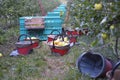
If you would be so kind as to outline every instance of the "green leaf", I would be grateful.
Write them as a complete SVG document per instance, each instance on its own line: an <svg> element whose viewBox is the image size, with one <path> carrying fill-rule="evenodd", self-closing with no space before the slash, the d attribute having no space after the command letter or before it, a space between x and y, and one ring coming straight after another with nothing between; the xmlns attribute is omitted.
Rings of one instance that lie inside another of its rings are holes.
<svg viewBox="0 0 120 80"><path fill-rule="evenodd" d="M92 46L90 47L93 47L97 45L98 44L98 40L94 40L90 45Z"/></svg>

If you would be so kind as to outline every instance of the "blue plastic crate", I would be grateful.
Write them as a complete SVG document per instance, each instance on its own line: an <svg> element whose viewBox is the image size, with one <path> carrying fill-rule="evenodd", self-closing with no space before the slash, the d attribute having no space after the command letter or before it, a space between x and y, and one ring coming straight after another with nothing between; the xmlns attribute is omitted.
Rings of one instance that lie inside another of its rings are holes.
<svg viewBox="0 0 120 80"><path fill-rule="evenodd" d="M44 35L40 35L39 38L39 39L43 41L48 39L47 35L43 34Z"/></svg>
<svg viewBox="0 0 120 80"><path fill-rule="evenodd" d="M59 6L55 8L61 8L66 9L66 7L64 6Z"/></svg>
<svg viewBox="0 0 120 80"><path fill-rule="evenodd" d="M25 28L25 27L24 23L23 25L19 25L20 28Z"/></svg>
<svg viewBox="0 0 120 80"><path fill-rule="evenodd" d="M23 27L20 27L20 31L26 31L27 29Z"/></svg>
<svg viewBox="0 0 120 80"><path fill-rule="evenodd" d="M56 9L66 10L66 8L64 7L57 7Z"/></svg>
<svg viewBox="0 0 120 80"><path fill-rule="evenodd" d="M28 34L28 31L26 30L20 30L20 35L23 34Z"/></svg>
<svg viewBox="0 0 120 80"><path fill-rule="evenodd" d="M60 12L49 12L48 11L47 16L60 16Z"/></svg>
<svg viewBox="0 0 120 80"><path fill-rule="evenodd" d="M66 7L66 4L60 4L62 5L58 5L61 7Z"/></svg>
<svg viewBox="0 0 120 80"><path fill-rule="evenodd" d="M66 10L62 9L54 9L53 12L60 12L63 11L66 15Z"/></svg>
<svg viewBox="0 0 120 80"><path fill-rule="evenodd" d="M62 27L62 21L54 21L48 20L46 21L45 22L45 29L57 29Z"/></svg>
<svg viewBox="0 0 120 80"><path fill-rule="evenodd" d="M32 37L36 37L40 39L38 40L43 40L41 41L46 40L47 40L47 35L44 34L39 32L40 33L36 32L35 34L35 31L32 31L27 33Z"/></svg>
<svg viewBox="0 0 120 80"><path fill-rule="evenodd" d="M58 7L53 10L56 10L65 11L67 10L63 7Z"/></svg>
<svg viewBox="0 0 120 80"><path fill-rule="evenodd" d="M29 35L38 36L42 34L43 34L43 30L38 30L40 29L36 30L28 30L28 33Z"/></svg>
<svg viewBox="0 0 120 80"><path fill-rule="evenodd" d="M58 32L62 33L62 27L58 29L45 29L43 33L44 34L50 35L53 30L58 30L56 31L52 33L54 34L59 34L57 31L60 31Z"/></svg>
<svg viewBox="0 0 120 80"><path fill-rule="evenodd" d="M65 18L65 14L64 12L62 16L60 15L60 11L55 11L53 12L49 12L48 11L47 16L60 16L61 19Z"/></svg>
<svg viewBox="0 0 120 80"><path fill-rule="evenodd" d="M61 29L61 26L57 27L59 26L48 26L44 29Z"/></svg>
<svg viewBox="0 0 120 80"><path fill-rule="evenodd" d="M25 20L25 18L24 17L20 17L19 20L19 24L24 24Z"/></svg>
<svg viewBox="0 0 120 80"><path fill-rule="evenodd" d="M62 20L60 16L45 16L44 18L45 22L47 20L56 20L54 21L58 20Z"/></svg>

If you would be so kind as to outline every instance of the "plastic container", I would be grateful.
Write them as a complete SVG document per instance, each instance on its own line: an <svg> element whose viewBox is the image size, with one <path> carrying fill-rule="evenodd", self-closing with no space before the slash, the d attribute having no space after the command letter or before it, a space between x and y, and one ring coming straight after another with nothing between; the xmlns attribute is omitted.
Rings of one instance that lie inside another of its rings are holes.
<svg viewBox="0 0 120 80"><path fill-rule="evenodd" d="M60 20L56 21L52 20L46 20L45 23L45 29L61 29L62 27L62 21Z"/></svg>
<svg viewBox="0 0 120 80"><path fill-rule="evenodd" d="M62 32L62 27L58 29L44 29L43 34L50 35L53 30L58 30L61 34ZM58 35L56 34L60 34L57 32L53 32L53 34Z"/></svg>
<svg viewBox="0 0 120 80"><path fill-rule="evenodd" d="M31 36L32 44L32 48L38 48L39 47L39 43L41 41L37 38L33 39L32 38ZM31 39L28 38L25 40L29 41Z"/></svg>
<svg viewBox="0 0 120 80"><path fill-rule="evenodd" d="M79 34L77 31L78 30L67 30L65 31L67 36L69 36L70 42L70 43L74 43L74 45L77 41L77 38Z"/></svg>
<svg viewBox="0 0 120 80"><path fill-rule="evenodd" d="M57 36L53 39L53 41L49 42L48 44L50 48L51 52L53 55L62 56L67 54L70 48L70 44L69 44L65 46L55 46L54 42L55 41L57 37L61 36L63 41L64 39L62 35L59 35ZM54 44L52 45L50 45L51 42Z"/></svg>
<svg viewBox="0 0 120 80"><path fill-rule="evenodd" d="M55 32L58 32L58 34L62 34L57 30L53 30L49 36L48 34L48 38L47 42L53 41L53 39L54 39L56 35L52 34Z"/></svg>
<svg viewBox="0 0 120 80"><path fill-rule="evenodd" d="M91 52L84 52L84 53L80 55L76 62L76 65L79 71L83 74L88 75L92 78L101 78L105 77L107 72L113 68L113 66L112 62L108 59L104 57L99 53Z"/></svg>
<svg viewBox="0 0 120 80"><path fill-rule="evenodd" d="M32 41L30 37L28 35L24 34L23 34L19 36L18 40L15 44L19 54L24 55L26 55L30 53L33 47L32 45ZM30 40L29 41L25 41L25 40L28 36L29 38ZM22 38L23 36L24 38L25 39Z"/></svg>
<svg viewBox="0 0 120 80"><path fill-rule="evenodd" d="M120 69L116 69L119 67L120 63L120 61L118 62L117 62L113 69L107 72L106 75L108 79L109 80L120 80Z"/></svg>
<svg viewBox="0 0 120 80"><path fill-rule="evenodd" d="M49 12L48 11L47 16L60 16L60 12Z"/></svg>
<svg viewBox="0 0 120 80"><path fill-rule="evenodd" d="M20 30L20 35L24 34L28 34L28 31L26 30Z"/></svg>

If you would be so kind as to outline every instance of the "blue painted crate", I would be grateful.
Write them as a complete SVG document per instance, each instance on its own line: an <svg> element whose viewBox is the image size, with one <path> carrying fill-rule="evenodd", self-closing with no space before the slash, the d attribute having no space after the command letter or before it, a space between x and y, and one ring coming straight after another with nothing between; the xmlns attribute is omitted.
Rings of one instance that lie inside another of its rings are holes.
<svg viewBox="0 0 120 80"><path fill-rule="evenodd" d="M55 34L59 34L57 31L60 31L58 32L62 33L62 27L58 29L45 29L43 33L44 34L48 34L46 35L52 34L50 33L54 30L58 30L56 31L52 33Z"/></svg>

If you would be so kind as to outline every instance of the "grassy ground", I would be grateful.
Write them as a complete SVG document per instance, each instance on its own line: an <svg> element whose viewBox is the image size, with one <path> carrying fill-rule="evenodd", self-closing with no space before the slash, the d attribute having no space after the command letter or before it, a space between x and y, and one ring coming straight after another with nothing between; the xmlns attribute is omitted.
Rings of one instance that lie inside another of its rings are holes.
<svg viewBox="0 0 120 80"><path fill-rule="evenodd" d="M26 56L24 56L10 57L9 54L12 50L14 48L9 49L9 53L8 51L3 57L0 57L0 80L90 80L89 76L85 76L80 73L76 67L76 63L75 65L77 59L80 55L81 54L89 49L89 44L86 44L86 42L90 43L88 39L91 39L87 36L80 36L79 39L80 45L73 46L70 50L68 54L64 56L55 56L51 55L51 52L49 47L45 42L41 42L40 45L42 47L34 49L34 51L30 54ZM105 52L103 53L107 54L109 53ZM102 80L104 79L99 79ZM6 50L8 50L7 48ZM110 52L109 54L111 54ZM107 56L108 58L108 55Z"/></svg>

